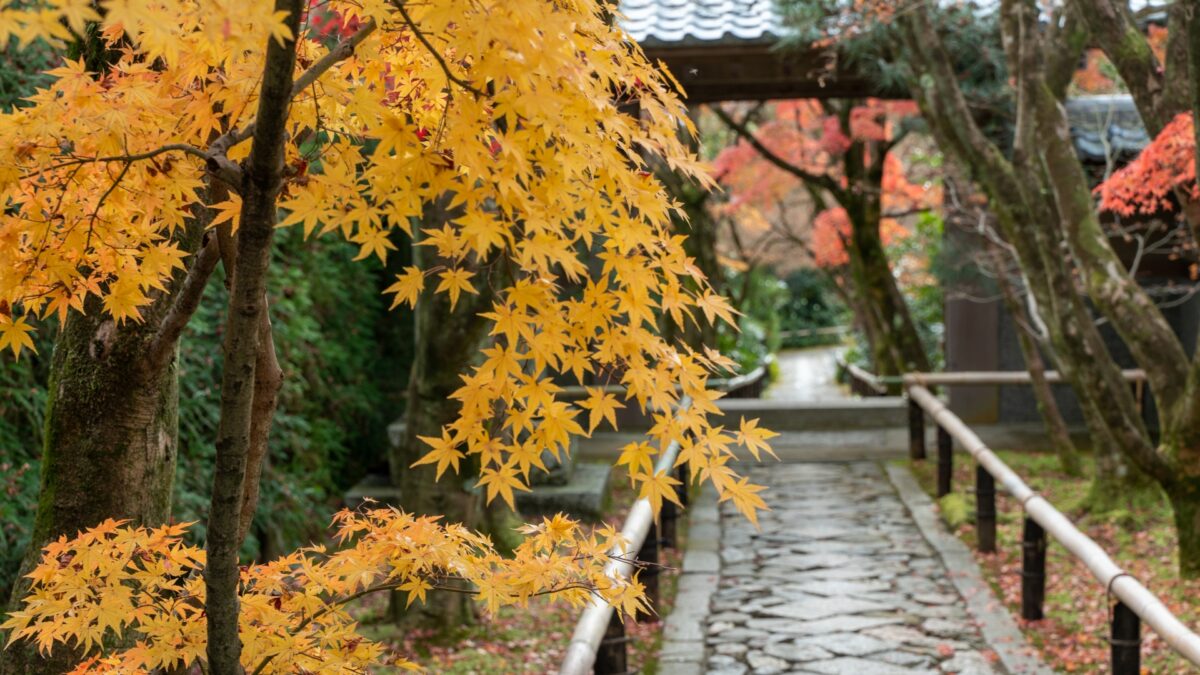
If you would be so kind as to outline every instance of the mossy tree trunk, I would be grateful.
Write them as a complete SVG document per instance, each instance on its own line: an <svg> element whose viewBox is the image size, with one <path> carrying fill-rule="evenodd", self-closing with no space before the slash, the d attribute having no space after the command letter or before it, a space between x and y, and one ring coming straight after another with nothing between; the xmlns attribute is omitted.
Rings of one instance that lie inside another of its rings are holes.
<svg viewBox="0 0 1200 675"><path fill-rule="evenodd" d="M1047 80L1046 72L1061 72L1054 62L1078 56L1046 38L1039 26L1040 8L1031 0L1005 0L1001 9L1004 44L1017 95L1016 134L1010 161L1005 152L982 134L964 97L926 6L900 20L905 48L916 64L910 86L935 130L940 145L970 168L988 193L1005 239L1013 245L1048 332L1057 361L1079 396L1099 454L1097 481L1097 503L1110 502L1113 494L1132 495L1151 477L1186 510L1177 523L1182 527L1200 527L1196 520L1187 518L1186 501L1200 482L1200 463L1186 459L1187 449L1200 446L1189 441L1190 422L1198 418L1180 410L1196 397L1183 396L1190 383L1188 358L1161 314L1114 253L1098 221L1088 185L1074 151L1061 102L1066 88ZM1155 446L1128 385L1097 330L1087 299L1092 301L1120 333L1138 364L1145 369L1160 410L1164 442ZM1180 571L1186 575L1200 571L1189 550L1181 548ZM1180 531L1180 542L1192 541L1200 532ZM1081 20L1076 14L1067 14L1066 30Z"/></svg>
<svg viewBox="0 0 1200 675"><path fill-rule="evenodd" d="M436 294L430 286L421 294L414 311L414 352L407 393L405 436L391 451L390 470L393 484L399 487L401 504L406 511L421 515L442 515L445 521L482 529L490 515L479 492L472 490L477 471L466 461L460 473L447 472L438 480L433 465L412 466L430 450L419 437L440 437L444 426L453 422L458 416L460 404L450 396L463 385L460 377L474 364L487 338L488 321L478 315L490 309L493 297L489 290L497 284L479 283L479 295L463 294L452 310L446 294ZM443 629L474 623L475 607L468 594L449 591L436 591L429 594L424 604L413 604L409 610L400 612L393 599L393 615L403 623ZM427 207L425 222L414 228L416 242L421 230L439 225L447 216L438 204ZM431 250L421 246L413 246L413 261L424 270L439 264ZM497 274L497 265L491 265L491 274Z"/></svg>
<svg viewBox="0 0 1200 675"><path fill-rule="evenodd" d="M178 440L177 427L178 383L174 360L161 369L142 367L140 355L153 326L146 324L129 324L119 327L96 306L87 315L71 314L65 322L55 347L50 378L38 509L30 541L9 606L15 610L30 587L25 575L40 561L42 546L63 535L70 537L111 517L139 525L157 525L169 519ZM7 673L63 673L79 658L66 648L56 649L51 658L38 657L31 645L16 644L5 652L0 670Z"/></svg>
<svg viewBox="0 0 1200 675"><path fill-rule="evenodd" d="M38 509L30 542L9 605L14 610L30 587L24 575L40 561L42 546L60 536L70 537L109 518L126 520L135 525L156 525L168 521L178 449L178 389L176 351L180 332L196 306L217 259L215 245L200 246L203 222L195 222L181 243L184 250L199 251L188 272L177 275L166 293L160 292L143 312L143 321L116 324L95 300L88 301L85 314L69 313L56 341L50 372ZM0 673L63 673L76 656L66 649L59 649L48 660L24 645L14 645L0 654Z"/></svg>

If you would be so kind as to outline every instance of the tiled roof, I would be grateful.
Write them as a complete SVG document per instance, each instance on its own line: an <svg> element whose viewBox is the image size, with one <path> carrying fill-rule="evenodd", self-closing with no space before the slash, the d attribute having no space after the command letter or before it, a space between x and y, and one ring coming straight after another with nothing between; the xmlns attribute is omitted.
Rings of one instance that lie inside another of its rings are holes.
<svg viewBox="0 0 1200 675"><path fill-rule="evenodd" d="M1077 153L1085 160L1102 163L1110 156L1118 161L1127 160L1136 155L1150 141L1130 95L1108 95L1071 98L1065 104Z"/></svg>
<svg viewBox="0 0 1200 675"><path fill-rule="evenodd" d="M773 42L782 34L780 16L773 0L620 0L620 11L623 15L622 26L642 47L661 46L687 46Z"/></svg>

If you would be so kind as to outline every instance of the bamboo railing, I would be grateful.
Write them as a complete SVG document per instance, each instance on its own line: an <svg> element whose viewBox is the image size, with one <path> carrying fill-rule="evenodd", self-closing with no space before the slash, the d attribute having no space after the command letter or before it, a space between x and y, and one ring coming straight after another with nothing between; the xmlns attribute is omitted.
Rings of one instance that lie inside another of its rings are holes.
<svg viewBox="0 0 1200 675"><path fill-rule="evenodd" d="M560 675L585 675L593 672L599 675L626 673L626 638L624 634L624 622L604 600L597 597L586 608L578 620L559 671ZM641 498L634 502L622 526L623 545L615 548L610 553L611 560L606 567L607 576L616 579L629 579L639 563L646 566L641 575L646 586L648 603L652 605L657 601L657 562L659 544L675 547L675 520L678 516L675 506L664 499L660 516L664 537L660 540L649 499ZM681 446L677 441L671 443L656 463L654 471L670 474L678 470L681 480L679 499L686 504L686 465L674 467ZM683 397L676 412L687 410L691 404L690 398ZM630 558L636 552L636 561ZM645 580L648 575L653 583Z"/></svg>
<svg viewBox="0 0 1200 675"><path fill-rule="evenodd" d="M978 547L984 552L995 551L996 539L995 481L1022 505L1025 512L1022 573L1022 618L1033 620L1044 618L1046 536L1054 537L1073 557L1082 561L1106 592L1118 599L1111 616L1111 672L1117 675L1139 675L1140 667L1141 621L1160 636L1172 649L1192 664L1200 667L1200 636L1185 625L1143 584L1119 567L1096 542L1082 532L1061 511L1031 488L926 386L939 385L977 385L1029 383L1029 373L992 372L988 373L916 373L904 376L903 382L910 401L910 423L911 457L924 459L923 417L927 414L938 426L938 497L951 491L952 439L976 460L976 522ZM1125 378L1136 383L1145 382L1143 371L1124 371ZM1046 372L1048 381L1061 381L1058 373Z"/></svg>

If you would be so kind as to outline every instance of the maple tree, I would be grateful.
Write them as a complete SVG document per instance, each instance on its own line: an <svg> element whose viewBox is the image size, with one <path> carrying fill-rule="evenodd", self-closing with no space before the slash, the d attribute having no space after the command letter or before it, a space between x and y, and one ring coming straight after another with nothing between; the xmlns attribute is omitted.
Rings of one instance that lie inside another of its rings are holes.
<svg viewBox="0 0 1200 675"><path fill-rule="evenodd" d="M1196 170L1194 116L1190 111L1177 114L1134 160L1118 170L1095 190L1100 196L1100 208L1125 216L1151 215L1176 209L1176 196L1185 204L1196 201L1200 196L1196 182Z"/></svg>
<svg viewBox="0 0 1200 675"><path fill-rule="evenodd" d="M588 531L562 514L522 528L527 537L511 556L500 556L487 539L458 525L443 525L434 517L415 517L388 507L337 513L333 533L342 546L332 551L317 545L242 570L240 640L247 673L360 670L385 660L383 645L361 638L345 605L373 591L398 590L409 603L424 601L428 593L452 590L449 581L468 581L483 604L493 612L506 605L525 606L532 598L552 594L579 608L599 595L627 615L644 608L640 583L619 583L605 574L609 550L623 543L615 530ZM45 651L74 639L88 652L98 651L104 641L134 635L133 646L115 653L99 653L81 662L72 673L151 672L189 667L205 659L205 553L182 540L187 524L135 529L111 519L70 540L60 540L47 546L45 560L33 573L33 590L26 604L3 624L15 639L31 638ZM388 658L390 665L415 670L417 665L401 658Z"/></svg>
<svg viewBox="0 0 1200 675"><path fill-rule="evenodd" d="M1196 108L1197 70L1188 63L1200 63L1200 44L1194 3L1172 3L1166 8L1167 32L1161 52L1141 30L1127 4L1119 0L1072 0L1052 3L1006 0L988 10L920 1L871 31L869 38L844 49L862 63L887 64L887 72L905 82L944 153L967 170L986 195L1003 239L1018 261L1027 296L1026 319L1078 396L1095 447L1097 472L1088 504L1119 508L1150 481L1158 482L1174 508L1181 575L1200 576L1200 477L1195 456L1200 450L1200 417L1194 394L1200 361L1184 347L1163 313L1115 251L1098 217L1099 212L1070 136L1070 127L1062 104L1087 46L1100 47L1130 94L1149 133L1156 137L1180 113ZM996 38L992 47L1006 66L1006 74L996 78L1009 93L1015 121L1010 134L988 133L989 107L969 98L975 61L961 58L962 36L968 26L980 26ZM1161 434L1153 436L1096 324L1095 310L1116 330L1135 362L1144 369L1156 404ZM870 0L826 0L843 8L832 24L822 16L804 15L819 34L824 29L836 44L845 15L865 16L872 6L889 4ZM1194 239L1199 220L1185 208L1185 224Z"/></svg>
<svg viewBox="0 0 1200 675"><path fill-rule="evenodd" d="M313 611L336 618L337 598L376 583L406 583L414 594L449 569L475 583L471 594L492 605L543 591L595 592L625 608L636 606L637 583L612 586L595 575L612 536L575 533L574 524L552 521L552 542L533 534L511 563L499 563L478 536L390 511L341 517L342 533L359 535L344 553L301 552L264 566L238 569L247 495L256 488L255 439L269 432L274 393L262 377L272 348L264 289L275 227L300 226L306 234L338 233L360 247L360 257L386 257L395 227L413 235L439 264L405 270L388 291L410 306L429 294L445 298L452 311L467 297L490 294L493 343L453 395L460 407L421 461L445 471L469 457L479 463L479 485L511 505L514 490L523 490L542 450L587 433L559 397L552 375L608 374L625 386L627 399L657 412L650 435L660 448L679 440L695 480L707 480L751 519L765 506L755 487L733 470L739 444L757 456L771 432L750 425L734 436L709 423L719 393L706 389L707 374L731 364L714 351L669 343L655 332L660 312L680 324L733 320L733 310L709 286L668 227L676 207L649 170L647 156L706 185L705 171L679 139L692 125L669 85L598 4L576 0L469 3L330 2L341 28L308 30L309 14L298 0L182 3L136 0L101 2L66 0L33 10L0 9L0 40L68 39L91 30L115 56L99 73L68 59L26 106L0 118L0 196L10 206L0 220L0 338L8 349L27 349L32 316L69 318L93 304L118 327L143 321L164 290L179 287L165 326L178 331L219 258L231 280L215 478L204 553L178 545L179 530L103 526L50 544L32 578L35 591L9 625L47 646L64 643L85 652L113 629L135 626L140 640L84 667L112 672L177 662L179 638L213 674L260 668L267 654L308 647L317 665L375 658L371 648L331 622L332 637L314 634ZM98 587L169 596L171 603L117 617ZM658 503L672 479L642 467L630 473L642 496ZM211 231L192 254L174 235L198 224ZM438 551L424 567L410 528L419 528ZM440 226L420 228L422 214L439 202L447 206ZM604 393L587 404L602 414L619 403ZM272 635L269 648L239 626ZM332 31L344 36L330 48L319 37ZM692 400L685 412L671 412L683 395ZM637 102L637 118L619 106ZM175 575L203 568L186 582Z"/></svg>
<svg viewBox="0 0 1200 675"><path fill-rule="evenodd" d="M723 150L716 160L714 171L733 196L722 208L732 215L758 212L751 217L776 224L770 231L787 242L800 245L817 266L828 269L867 337L875 367L884 375L928 369L928 360L886 256L885 246L901 237L905 231L898 218L931 208L939 199L938 191L927 185L908 182L901 160L892 149L908 134L901 122L916 111L912 103L870 100L840 103L798 100L771 105L770 115L753 129L719 108L714 112L741 136L741 141ZM796 210L812 212L807 234L798 231L789 221ZM796 209L796 194L808 203Z"/></svg>

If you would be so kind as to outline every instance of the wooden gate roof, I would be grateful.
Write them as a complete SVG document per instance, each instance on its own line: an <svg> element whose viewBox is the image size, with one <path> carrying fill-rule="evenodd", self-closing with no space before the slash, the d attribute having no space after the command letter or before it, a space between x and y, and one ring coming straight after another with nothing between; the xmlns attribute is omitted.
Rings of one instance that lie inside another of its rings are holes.
<svg viewBox="0 0 1200 675"><path fill-rule="evenodd" d="M685 89L688 102L699 103L733 100L753 100L807 98L847 98L880 95L865 79L840 70L821 52L778 48L784 32L782 19L773 0L621 0L622 25L652 59L662 60Z"/></svg>

